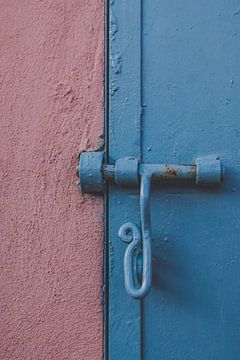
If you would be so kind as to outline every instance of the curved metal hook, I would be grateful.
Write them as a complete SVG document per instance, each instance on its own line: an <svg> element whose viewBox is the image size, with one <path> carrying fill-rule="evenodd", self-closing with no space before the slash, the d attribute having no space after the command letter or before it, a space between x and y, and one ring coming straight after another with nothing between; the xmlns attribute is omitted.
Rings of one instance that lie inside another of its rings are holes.
<svg viewBox="0 0 240 360"><path fill-rule="evenodd" d="M125 242L129 243L124 255L124 278L126 291L131 296L137 299L142 299L148 294L152 286L152 260L151 237L150 214L149 205L149 201L151 182L151 175L142 175L141 179L140 200L141 234L137 225L131 222L127 222L120 227L118 234L119 238ZM142 254L143 258L142 271L142 282L140 286L136 287L134 279L138 278L134 272L133 262L135 254L139 251L142 244Z"/></svg>

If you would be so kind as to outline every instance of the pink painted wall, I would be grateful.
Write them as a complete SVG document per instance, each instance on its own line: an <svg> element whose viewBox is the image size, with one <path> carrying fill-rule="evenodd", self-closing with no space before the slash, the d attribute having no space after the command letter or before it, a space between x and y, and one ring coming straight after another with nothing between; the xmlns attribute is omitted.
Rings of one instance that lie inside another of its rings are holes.
<svg viewBox="0 0 240 360"><path fill-rule="evenodd" d="M78 155L81 150L96 149L101 142L103 110L103 54L104 0L0 0L0 192L0 360L74 359L81 360L100 360L102 356L102 310L101 299L102 277L102 198L82 196L77 192L75 170Z"/></svg>

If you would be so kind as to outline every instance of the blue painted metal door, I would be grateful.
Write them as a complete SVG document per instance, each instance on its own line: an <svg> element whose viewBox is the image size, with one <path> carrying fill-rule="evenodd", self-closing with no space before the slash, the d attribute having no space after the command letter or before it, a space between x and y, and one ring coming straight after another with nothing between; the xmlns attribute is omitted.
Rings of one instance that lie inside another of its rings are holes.
<svg viewBox="0 0 240 360"><path fill-rule="evenodd" d="M110 186L108 205L108 319L106 356L110 359L139 360L207 360L239 360L240 342L240 220L240 186L240 48L239 44L240 28L240 14L239 1L233 0L170 0L132 1L116 0L109 3L109 20L108 155L110 164L124 156L135 156L143 163L191 163L198 157L216 156L221 158L226 170L224 183L218 188L197 188L189 185L173 186L166 183L153 185L150 205L152 229L153 279L152 291L142 300L136 300L127 294L124 286L123 259L127 245L119 240L118 231L123 223L130 221L140 225L139 190Z"/></svg>

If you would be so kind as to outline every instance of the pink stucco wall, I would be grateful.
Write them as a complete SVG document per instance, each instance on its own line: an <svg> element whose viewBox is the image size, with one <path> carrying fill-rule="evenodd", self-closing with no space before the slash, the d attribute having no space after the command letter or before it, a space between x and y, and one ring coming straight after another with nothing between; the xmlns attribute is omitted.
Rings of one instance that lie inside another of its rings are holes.
<svg viewBox="0 0 240 360"><path fill-rule="evenodd" d="M82 150L97 148L101 142L103 103L103 54L104 0L0 0L0 194L0 360L71 359L84 360L100 360L102 356L102 310L101 299L102 277L102 199L77 193L75 171L78 153Z"/></svg>

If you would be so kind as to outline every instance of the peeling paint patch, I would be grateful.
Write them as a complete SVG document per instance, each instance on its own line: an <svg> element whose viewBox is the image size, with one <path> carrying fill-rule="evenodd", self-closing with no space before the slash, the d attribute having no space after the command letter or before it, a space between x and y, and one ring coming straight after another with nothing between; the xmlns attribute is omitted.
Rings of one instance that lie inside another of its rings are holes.
<svg viewBox="0 0 240 360"><path fill-rule="evenodd" d="M111 82L110 89L110 95L112 96L116 95L115 94L119 89L119 85L117 85L116 81L112 80Z"/></svg>
<svg viewBox="0 0 240 360"><path fill-rule="evenodd" d="M115 74L120 74L122 69L122 59L120 53L115 53L117 54L111 54L110 59L111 66Z"/></svg>
<svg viewBox="0 0 240 360"><path fill-rule="evenodd" d="M118 33L118 28L117 19L112 9L110 16L110 34L111 40L114 40L116 36L117 31Z"/></svg>

